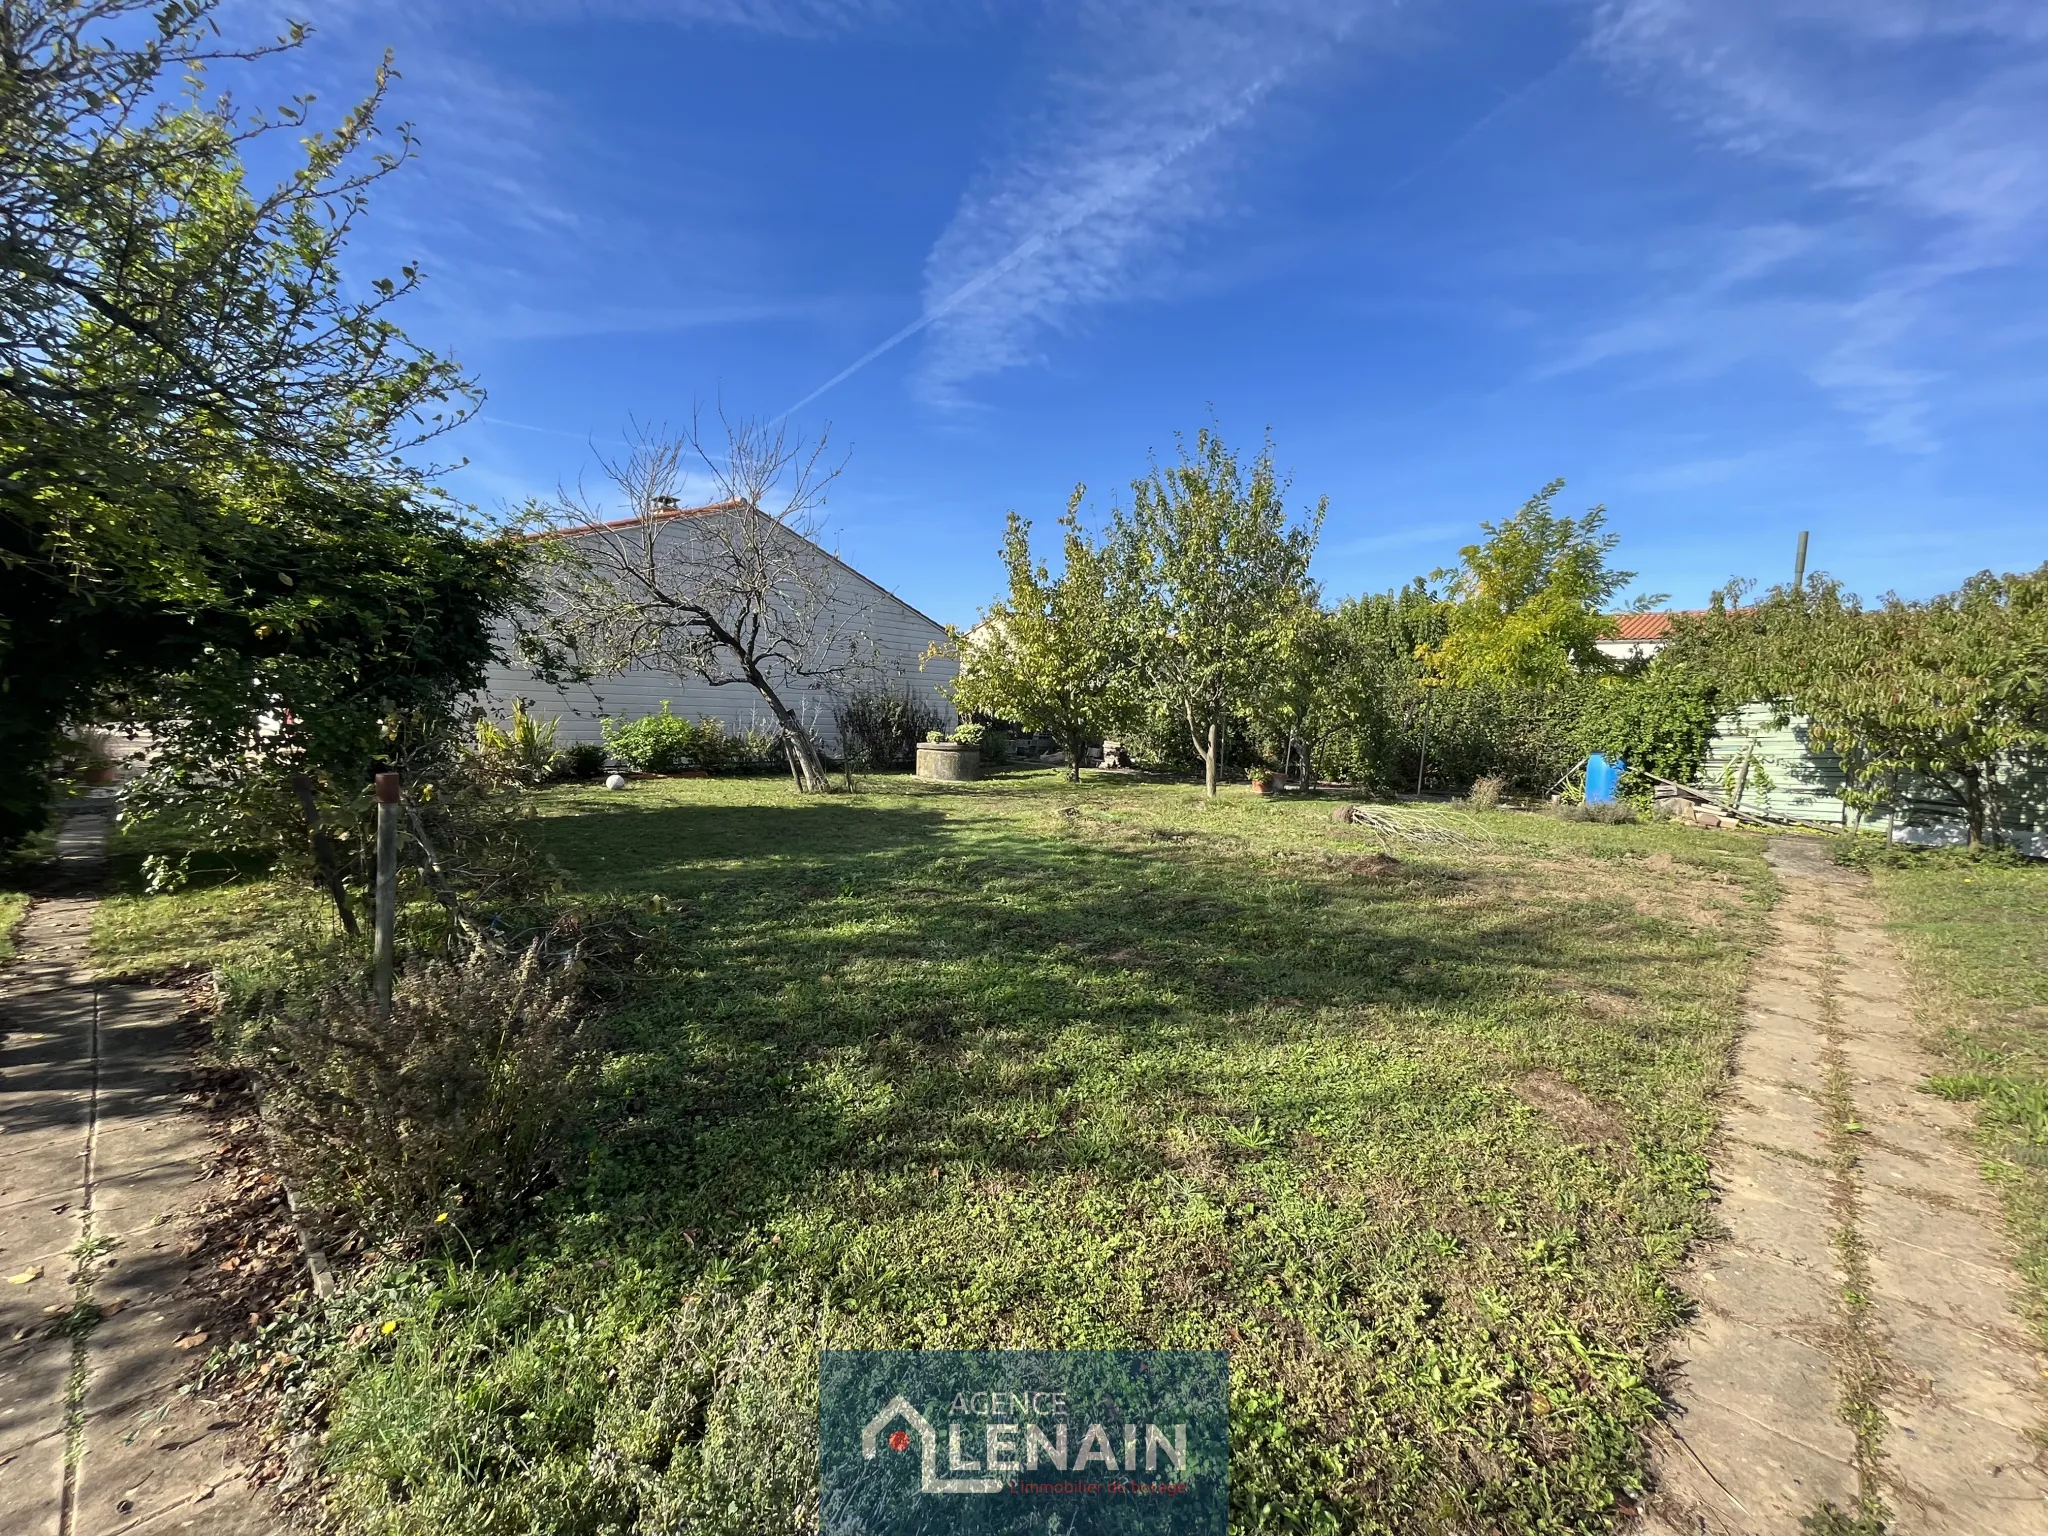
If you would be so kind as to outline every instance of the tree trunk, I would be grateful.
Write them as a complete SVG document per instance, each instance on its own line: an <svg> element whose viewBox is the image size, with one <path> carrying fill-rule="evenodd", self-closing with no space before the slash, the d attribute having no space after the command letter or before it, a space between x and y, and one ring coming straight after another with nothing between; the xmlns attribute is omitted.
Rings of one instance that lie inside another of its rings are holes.
<svg viewBox="0 0 2048 1536"><path fill-rule="evenodd" d="M830 789L830 781L816 748L803 728L792 715L782 720L786 747L791 758L800 793L827 793Z"/></svg>
<svg viewBox="0 0 2048 1536"><path fill-rule="evenodd" d="M1206 750L1204 754L1206 795L1212 799L1218 793L1218 761L1220 753L1220 739L1219 723L1213 718L1209 721Z"/></svg>
<svg viewBox="0 0 2048 1536"><path fill-rule="evenodd" d="M1067 738L1063 744L1068 759L1067 774L1070 782L1078 784L1085 750L1086 734L1075 733Z"/></svg>
<svg viewBox="0 0 2048 1536"><path fill-rule="evenodd" d="M1983 777L1980 769L1974 766L1963 768L1960 773L1968 831L1968 847L1973 852L1981 851L1985 843L1986 811Z"/></svg>
<svg viewBox="0 0 2048 1536"><path fill-rule="evenodd" d="M760 669L743 658L747 678L769 706L779 725L798 793L830 793L830 781L816 747L794 712L785 705Z"/></svg>
<svg viewBox="0 0 2048 1536"><path fill-rule="evenodd" d="M351 940L360 938L360 928L348 902L340 871L334 863L331 840L321 822L311 778L306 773L295 773L291 781L308 827L317 873L333 901L344 930Z"/></svg>

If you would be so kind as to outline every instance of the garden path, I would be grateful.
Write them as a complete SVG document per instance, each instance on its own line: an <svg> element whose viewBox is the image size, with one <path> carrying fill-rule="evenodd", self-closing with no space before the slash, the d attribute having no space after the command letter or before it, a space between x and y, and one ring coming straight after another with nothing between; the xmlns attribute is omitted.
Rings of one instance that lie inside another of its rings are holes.
<svg viewBox="0 0 2048 1536"><path fill-rule="evenodd" d="M31 909L19 937L19 959L0 974L0 1530L12 1536L91 1536L183 1530L235 1536L277 1528L263 1495L239 1477L227 1446L230 1429L202 1397L182 1390L205 1349L198 1303L180 1295L187 1272L178 1216L209 1152L205 1123L182 1107L188 1061L178 1036L182 999L171 990L97 982L87 961L94 887L103 863L111 806L103 801L71 817L60 834L57 884Z"/></svg>
<svg viewBox="0 0 2048 1536"><path fill-rule="evenodd" d="M1775 1533L2048 1536L2048 1459L2029 1433L2043 1422L2042 1357L2025 1323L1998 1208L1968 1141L1969 1111L1923 1090L1935 1064L1910 1013L1901 965L1863 876L1832 865L1818 839L1780 837L1768 852L1782 884L1771 944L1746 994L1747 1026L1712 1168L1719 1217L1726 1230L1686 1278L1699 1315L1677 1344L1671 1410L1659 1426L1648 1530L1698 1536Z"/></svg>

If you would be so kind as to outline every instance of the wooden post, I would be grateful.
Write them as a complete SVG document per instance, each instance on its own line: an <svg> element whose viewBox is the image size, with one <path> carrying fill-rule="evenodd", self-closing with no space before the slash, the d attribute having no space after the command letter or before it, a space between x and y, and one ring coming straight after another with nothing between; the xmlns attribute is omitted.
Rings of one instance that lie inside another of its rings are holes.
<svg viewBox="0 0 2048 1536"><path fill-rule="evenodd" d="M1756 739L1752 736L1742 762L1735 786L1731 809L1740 809L1756 750Z"/></svg>
<svg viewBox="0 0 2048 1536"><path fill-rule="evenodd" d="M1419 724L1420 746L1419 751L1418 770L1415 793L1419 799L1423 791L1427 759L1429 708L1432 697L1425 686Z"/></svg>
<svg viewBox="0 0 2048 1536"><path fill-rule="evenodd" d="M395 912L397 891L397 836L401 788L400 775L392 771L376 775L377 835L373 956L375 1005L381 1018L390 1016L394 981Z"/></svg>

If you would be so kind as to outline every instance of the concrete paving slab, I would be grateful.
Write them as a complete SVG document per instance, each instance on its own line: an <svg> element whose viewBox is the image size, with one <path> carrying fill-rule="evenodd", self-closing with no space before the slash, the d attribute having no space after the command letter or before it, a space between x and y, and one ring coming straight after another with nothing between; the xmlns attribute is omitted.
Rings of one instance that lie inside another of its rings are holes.
<svg viewBox="0 0 2048 1536"><path fill-rule="evenodd" d="M1927 1318L1908 1328L1898 1329L1886 1343L1892 1390L1901 1409L1923 1414L1968 1414L2024 1437L2040 1420L2040 1378L2029 1371L2024 1357L2009 1349L1989 1349L1981 1335L1939 1319Z"/></svg>
<svg viewBox="0 0 2048 1536"><path fill-rule="evenodd" d="M0 1530L11 1536L61 1536L61 1518L64 1471L64 1440L61 1435L44 1437L40 1441L9 1446L0 1443Z"/></svg>
<svg viewBox="0 0 2048 1536"><path fill-rule="evenodd" d="M0 1456L42 1439L62 1438L66 1397L72 1371L72 1346L69 1337L57 1332L52 1337L51 1319L41 1317L36 1334L20 1343L10 1342L0 1357Z"/></svg>
<svg viewBox="0 0 2048 1536"><path fill-rule="evenodd" d="M275 1530L277 1521L260 1490L251 1488L228 1453L228 1432L237 1427L203 1401L163 1389L100 1415L78 1475L78 1529L108 1535L147 1528L178 1529L188 1521L205 1532L231 1536Z"/></svg>
<svg viewBox="0 0 2048 1536"><path fill-rule="evenodd" d="M2022 1437L1979 1419L1937 1407L1925 1409L1901 1402L1887 1402L1889 1428L1882 1481L1887 1501L1897 1513L1892 1528L1901 1533L1948 1532L2006 1536L2048 1536L2048 1475L2036 1463L2036 1450Z"/></svg>

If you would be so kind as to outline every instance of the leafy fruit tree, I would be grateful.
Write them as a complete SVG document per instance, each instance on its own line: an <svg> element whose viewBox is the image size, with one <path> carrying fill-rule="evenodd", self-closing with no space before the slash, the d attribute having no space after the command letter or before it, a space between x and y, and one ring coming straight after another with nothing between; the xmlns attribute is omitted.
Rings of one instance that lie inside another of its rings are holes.
<svg viewBox="0 0 2048 1536"><path fill-rule="evenodd" d="M1404 588L1380 594L1364 594L1344 600L1332 613L1344 665L1336 678L1340 745L1351 771L1372 782L1387 785L1413 782L1416 775L1410 752L1423 711L1426 673L1420 657L1447 632L1446 606L1419 576Z"/></svg>
<svg viewBox="0 0 2048 1536"><path fill-rule="evenodd" d="M1994 828L2002 778L2018 754L2048 749L2048 678L2041 663L2048 654L2048 566L2027 575L1978 573L1956 591L1921 603L1890 596L1866 611L1824 589L1820 603L1800 604L1789 619L1796 641L1787 657L1791 702L1812 720L1815 740L1840 753L1854 794L1868 806L1889 805L1910 816L1930 811L1960 813L1972 848L1982 847Z"/></svg>
<svg viewBox="0 0 2048 1536"><path fill-rule="evenodd" d="M1890 595L1868 608L1831 578L1815 574L1801 591L1780 587L1751 602L1746 582L1717 593L1708 614L1680 623L1665 657L1715 681L1722 697L1770 702L1810 722L1814 743L1840 755L1847 801L1867 811L1887 810L1909 819L1935 814L1959 814L1974 848L1995 835L2003 782L2020 759L2048 747L2048 565L2027 574L1978 573L1953 592L1920 603Z"/></svg>
<svg viewBox="0 0 2048 1536"><path fill-rule="evenodd" d="M201 86L210 62L255 59L301 42L300 27L271 44L239 49L217 43L213 0L10 0L0 12L0 698L0 842L18 839L45 815L49 766L61 727L82 718L156 724L169 739L163 787L185 769L297 783L290 797L316 824L318 795L347 793L390 747L393 715L450 714L455 696L478 680L523 556L511 540L480 540L399 456L467 414L477 394L455 366L409 343L388 312L419 280L414 269L354 291L342 283L341 256L373 186L411 154L405 136L387 148L377 124L387 77L331 131L306 133L307 99L254 118ZM281 131L301 136L302 163L268 191L253 186L241 158L250 140Z"/></svg>
<svg viewBox="0 0 2048 1536"><path fill-rule="evenodd" d="M1330 611L1305 593L1304 599L1273 626L1270 653L1271 672L1257 702L1255 720L1267 738L1283 775L1307 785L1313 782L1318 751L1335 733L1354 728L1366 703L1358 661L1351 646L1352 632Z"/></svg>
<svg viewBox="0 0 2048 1536"><path fill-rule="evenodd" d="M1133 483L1133 506L1117 515L1113 536L1125 590L1122 598L1141 642L1136 653L1146 685L1187 730L1193 751L1203 760L1206 792L1215 795L1227 724L1234 716L1256 718L1275 679L1274 649L1284 628L1317 594L1308 572L1328 503L1325 497L1301 523L1290 526L1284 503L1287 488L1274 469L1270 439L1246 472L1215 431L1202 429L1191 453L1182 441L1177 462Z"/></svg>
<svg viewBox="0 0 2048 1536"><path fill-rule="evenodd" d="M1079 507L1086 488L1077 486L1062 517L1062 567L1057 578L1032 555L1029 522L1012 512L1008 517L1002 555L1008 582L1008 594L985 611L980 624L966 634L951 633L948 648L960 658L961 673L950 694L957 711L992 715L1051 735L1067 754L1069 779L1077 780L1089 744L1115 729L1128 713L1134 675L1132 637L1119 598L1115 547L1092 540L1080 522Z"/></svg>
<svg viewBox="0 0 2048 1536"><path fill-rule="evenodd" d="M1606 664L1597 643L1611 632L1602 609L1634 579L1635 572L1610 570L1606 560L1618 543L1618 535L1603 532L1606 510L1596 506L1577 518L1555 515L1551 505L1565 483L1560 479L1548 483L1512 517L1498 524L1483 523L1483 541L1462 548L1458 567L1434 573L1446 582L1449 622L1443 638L1427 646L1422 656L1432 674L1451 684L1490 682L1525 687L1557 686ZM1637 608L1651 608L1665 599L1660 595L1638 599Z"/></svg>
<svg viewBox="0 0 2048 1536"><path fill-rule="evenodd" d="M606 473L625 498L625 516L608 521L601 503L566 493L553 507L535 509L549 532L546 589L525 627L528 655L545 675L597 678L640 666L699 676L712 686L739 686L756 692L775 718L799 792L824 792L831 786L803 708L815 693L842 694L876 674L869 610L841 578L841 567L820 545L825 494L842 467L825 462L826 439L806 440L783 426L721 416L714 439L699 414L681 434L639 429L626 456L605 463ZM714 493L708 505L685 509L676 494L691 471L701 471Z"/></svg>

